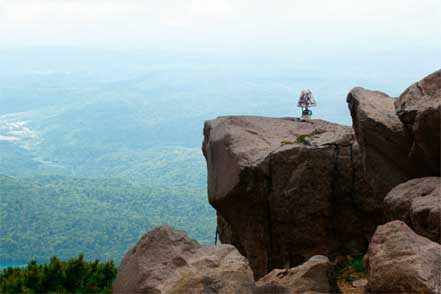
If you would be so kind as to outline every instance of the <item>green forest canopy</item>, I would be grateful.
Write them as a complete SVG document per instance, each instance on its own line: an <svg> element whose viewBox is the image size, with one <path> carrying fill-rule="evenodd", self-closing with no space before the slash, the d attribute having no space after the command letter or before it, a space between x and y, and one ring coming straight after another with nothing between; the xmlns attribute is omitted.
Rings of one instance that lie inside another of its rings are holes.
<svg viewBox="0 0 441 294"><path fill-rule="evenodd" d="M64 259L70 258L84 252L86 259L114 260L117 264L127 250L136 243L146 231L165 223L186 231L191 237L205 244L213 242L215 230L215 212L207 204L205 189L176 187L152 187L135 184L119 179L86 179L56 176L39 176L23 178L0 176L0 250L0 261L28 261L34 259L40 262L47 262L52 255Z"/></svg>
<svg viewBox="0 0 441 294"><path fill-rule="evenodd" d="M97 260L90 262L84 260L84 256L80 255L78 258L74 258L67 261L61 261L56 257L52 257L48 264L39 265L34 261L30 261L26 267L22 268L9 268L0 272L0 293L7 293L11 294L18 293L111 293L113 279L116 277L116 269L112 261L101 263Z"/></svg>

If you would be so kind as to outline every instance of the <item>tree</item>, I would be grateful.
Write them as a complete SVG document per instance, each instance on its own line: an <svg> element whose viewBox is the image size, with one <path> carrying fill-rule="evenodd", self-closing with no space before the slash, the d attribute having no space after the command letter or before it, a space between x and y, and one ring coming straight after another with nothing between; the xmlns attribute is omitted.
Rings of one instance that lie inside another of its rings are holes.
<svg viewBox="0 0 441 294"><path fill-rule="evenodd" d="M0 293L92 293L111 293L112 283L116 275L116 269L112 260L101 264L98 259L92 262L86 261L81 253L78 258L74 258L67 261L61 261L56 257L52 257L49 264L39 265L34 261L30 261L26 267L22 268L9 268L0 273Z"/></svg>

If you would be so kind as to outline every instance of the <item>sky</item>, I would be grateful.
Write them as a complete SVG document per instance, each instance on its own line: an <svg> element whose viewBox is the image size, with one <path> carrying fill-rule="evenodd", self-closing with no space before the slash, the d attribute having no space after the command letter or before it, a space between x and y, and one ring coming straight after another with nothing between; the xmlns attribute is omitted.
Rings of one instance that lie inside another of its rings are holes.
<svg viewBox="0 0 441 294"><path fill-rule="evenodd" d="M401 46L409 45L441 48L441 0L372 0L366 1L344 0L272 0L113 0L0 0L0 48L43 46L109 47L118 48L201 47L229 48L254 47L291 47L295 46L312 47L328 46L336 48L350 46L366 47L391 43Z"/></svg>

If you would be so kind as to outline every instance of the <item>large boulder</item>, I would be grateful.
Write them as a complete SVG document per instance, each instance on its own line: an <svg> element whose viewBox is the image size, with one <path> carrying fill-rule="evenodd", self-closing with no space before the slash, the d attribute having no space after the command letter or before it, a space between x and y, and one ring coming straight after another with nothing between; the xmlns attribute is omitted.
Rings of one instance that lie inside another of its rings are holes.
<svg viewBox="0 0 441 294"><path fill-rule="evenodd" d="M398 221L393 221L384 225L379 226L369 246L366 260L366 264L368 271L368 278L367 293L441 293L441 245L432 241L413 232L404 222Z"/></svg>
<svg viewBox="0 0 441 294"><path fill-rule="evenodd" d="M289 294L302 293L339 293L340 291L336 283L334 267L327 257L323 256L313 256L303 264L294 268L288 269L276 269L260 279L257 283L258 289L257 293L285 293Z"/></svg>
<svg viewBox="0 0 441 294"><path fill-rule="evenodd" d="M441 69L410 86L395 102L397 115L406 127L412 139L412 146L410 152L410 156L419 162L419 164L429 168L433 175L440 176L440 140L441 129L440 131L441 122L440 118L441 114Z"/></svg>
<svg viewBox="0 0 441 294"><path fill-rule="evenodd" d="M403 125L396 114L394 104L395 99L388 96L382 92L372 91L358 87L351 90L347 97L347 101L351 114L353 123L353 127L362 155L362 160L366 176L375 194L379 197L384 197L394 187L399 184L417 176L419 173L414 167L415 163L408 159L408 154L411 147L411 141L405 130Z"/></svg>
<svg viewBox="0 0 441 294"><path fill-rule="evenodd" d="M167 293L223 293L227 294L234 293L253 293L256 289L252 272L246 259L231 245L224 245L203 247L193 240L186 236L184 232L179 231L167 226L162 226L147 233L126 255L119 266L117 276L113 286L113 293L150 293L154 294Z"/></svg>
<svg viewBox="0 0 441 294"><path fill-rule="evenodd" d="M431 176L440 176L440 153L441 79L441 71L438 71L409 87L398 99L390 97L382 92L368 90L358 87L351 90L347 97L348 105L351 113L355 134L361 150L365 172L375 194L379 197L383 197L394 187L413 178Z"/></svg>
<svg viewBox="0 0 441 294"><path fill-rule="evenodd" d="M391 190L387 195L384 200L385 217L389 220L401 220L407 223L415 232L436 242L441 243L441 238L440 234L441 226L441 177L426 177L411 180L401 184Z"/></svg>
<svg viewBox="0 0 441 294"><path fill-rule="evenodd" d="M357 254L366 250L368 242L376 227L383 219L382 204L383 198L377 199L373 197L369 187L362 177L362 167L359 149L355 143L351 128L319 120L313 120L304 122L286 118L272 118L245 116L229 116L205 122L203 152L207 161L208 175L208 194L210 203L218 212L218 226L221 242L235 245L249 260L256 277L259 278L276 268L290 268L298 265L317 254L329 256Z"/></svg>

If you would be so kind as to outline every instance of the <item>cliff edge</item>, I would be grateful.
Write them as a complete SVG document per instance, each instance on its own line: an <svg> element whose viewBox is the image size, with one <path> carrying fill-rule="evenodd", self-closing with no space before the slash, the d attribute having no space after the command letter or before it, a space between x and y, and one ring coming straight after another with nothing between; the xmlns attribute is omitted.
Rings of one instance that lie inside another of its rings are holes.
<svg viewBox="0 0 441 294"><path fill-rule="evenodd" d="M222 242L235 245L243 255L247 257L256 277L260 277L276 268L288 268L301 264L313 255L319 254L329 256L361 254L366 251L370 238L378 224L383 221L382 206L382 199L376 199L362 176L361 156L353 134L352 128L320 120L313 120L304 122L287 118L272 118L249 116L228 116L205 122L203 150L208 169L208 193L210 204L217 209L219 234Z"/></svg>

